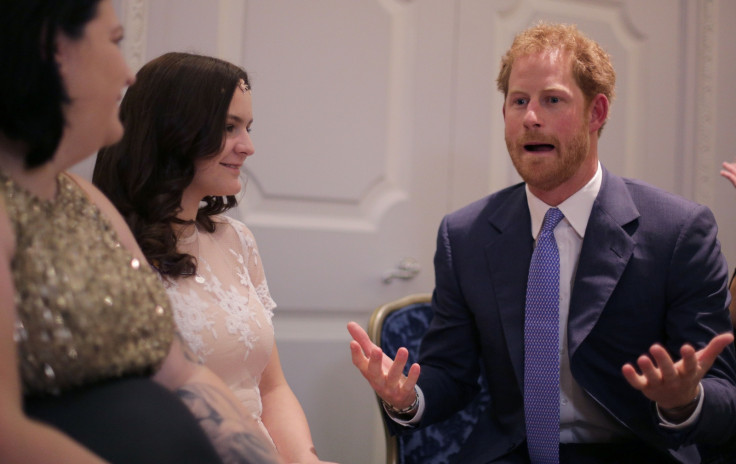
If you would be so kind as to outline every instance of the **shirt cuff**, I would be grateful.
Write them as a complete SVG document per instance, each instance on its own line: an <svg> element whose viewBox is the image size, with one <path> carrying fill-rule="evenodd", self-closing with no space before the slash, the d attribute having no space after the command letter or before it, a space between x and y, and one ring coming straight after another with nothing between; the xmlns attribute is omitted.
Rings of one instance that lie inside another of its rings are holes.
<svg viewBox="0 0 736 464"><path fill-rule="evenodd" d="M415 389L418 398L417 403L417 410L415 415L411 419L407 420L400 419L396 414L391 411L384 405L383 406L384 410L389 417L396 423L405 427L412 427L416 425L420 422L422 416L425 408L425 403L423 393L421 389L418 385L415 385Z"/></svg>
<svg viewBox="0 0 736 464"><path fill-rule="evenodd" d="M704 390L700 382L698 393L698 402L696 407L692 414L684 421L679 423L674 423L669 421L664 418L658 405L655 403L657 412L659 419L659 424L661 427L673 430L678 430L683 429L691 425L699 418L704 400Z"/></svg>

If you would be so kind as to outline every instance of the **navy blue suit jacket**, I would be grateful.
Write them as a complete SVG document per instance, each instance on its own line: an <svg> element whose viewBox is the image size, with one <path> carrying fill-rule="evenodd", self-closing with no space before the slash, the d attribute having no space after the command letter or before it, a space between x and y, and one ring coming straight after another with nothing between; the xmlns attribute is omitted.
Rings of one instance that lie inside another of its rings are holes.
<svg viewBox="0 0 736 464"><path fill-rule="evenodd" d="M736 358L731 346L720 356L703 381L705 401L698 423L679 433L660 428L652 402L628 384L620 368L648 351L652 343L660 343L679 359L679 348L686 342L700 349L719 333L732 330L728 313L727 266L716 237L718 229L710 209L643 183L615 176L604 169L602 183L588 222L572 290L568 326L568 342L572 374L581 387L635 435L681 462L699 462L694 443L719 443L736 433ZM527 275L533 248L530 219L524 184L514 185L445 216L439 229L435 262L436 285L433 297L434 319L420 349L420 383L427 405L420 426L441 420L463 406L476 393L479 364L486 369L492 404L464 451L466 462L491 462L511 453L526 441L522 397L524 312Z"/></svg>

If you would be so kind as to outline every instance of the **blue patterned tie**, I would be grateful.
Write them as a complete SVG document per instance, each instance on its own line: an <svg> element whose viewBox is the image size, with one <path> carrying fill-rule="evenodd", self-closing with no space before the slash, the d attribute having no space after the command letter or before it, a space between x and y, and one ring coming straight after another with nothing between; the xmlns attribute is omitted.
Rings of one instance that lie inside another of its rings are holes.
<svg viewBox="0 0 736 464"><path fill-rule="evenodd" d="M524 406L528 448L532 464L557 464L559 460L559 281L559 254L553 231L564 215L556 208L550 208L545 215L544 220L530 264L527 290L524 335L525 357L524 380Z"/></svg>

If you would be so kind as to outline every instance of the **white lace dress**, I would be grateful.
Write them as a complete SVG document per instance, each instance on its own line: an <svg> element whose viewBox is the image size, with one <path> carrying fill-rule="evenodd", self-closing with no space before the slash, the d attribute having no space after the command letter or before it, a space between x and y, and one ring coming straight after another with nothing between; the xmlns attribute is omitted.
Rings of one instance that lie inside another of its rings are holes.
<svg viewBox="0 0 736 464"><path fill-rule="evenodd" d="M254 236L244 224L225 216L216 216L215 220L218 224L215 232L211 234L201 230L179 240L179 251L188 253L197 258L198 263L196 276L165 280L164 284L171 301L176 322L183 337L202 362L225 382L254 417L267 437L271 439L261 421L262 406L259 385L261 375L269 360L274 344L274 334L272 320L275 304L270 295Z"/></svg>

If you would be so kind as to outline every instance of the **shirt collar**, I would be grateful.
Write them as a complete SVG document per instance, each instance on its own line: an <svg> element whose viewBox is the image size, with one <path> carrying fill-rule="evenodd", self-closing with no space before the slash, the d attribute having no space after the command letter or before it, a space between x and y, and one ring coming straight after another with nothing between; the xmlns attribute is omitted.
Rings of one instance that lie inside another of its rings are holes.
<svg viewBox="0 0 736 464"><path fill-rule="evenodd" d="M599 161L596 172L587 184L568 198L558 206L567 221L582 240L584 235L592 208L594 202L599 192L602 181L602 169ZM531 230L532 236L536 239L540 231L544 217L547 211L551 207L535 196L530 191L528 185L525 186L526 190L528 205L531 217Z"/></svg>

